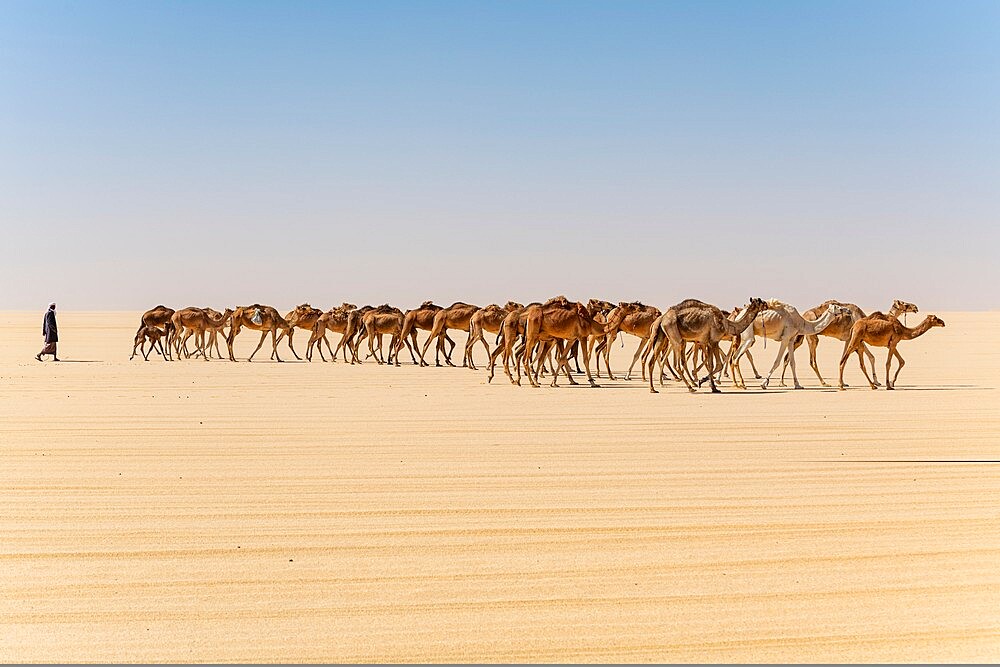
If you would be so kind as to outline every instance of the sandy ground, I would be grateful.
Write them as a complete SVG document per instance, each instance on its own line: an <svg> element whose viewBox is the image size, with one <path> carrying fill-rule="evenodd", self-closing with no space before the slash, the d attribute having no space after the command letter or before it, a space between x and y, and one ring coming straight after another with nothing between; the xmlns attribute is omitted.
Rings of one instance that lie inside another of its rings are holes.
<svg viewBox="0 0 1000 667"><path fill-rule="evenodd" d="M137 313L60 313L62 364L38 363L41 313L0 313L5 338L0 353L0 659L7 661L1000 661L1000 371L999 313L939 313L949 325L900 347L908 362L896 392L869 391L852 360L846 393L820 388L800 351L803 389L689 394L674 385L654 396L638 381L603 382L603 388L519 388L465 369L302 363L179 362L128 360ZM825 338L820 345L821 368L832 379L841 344ZM767 367L778 347L757 344L758 365ZM635 338L614 349L619 369L632 354ZM244 359L257 338L245 331L236 344Z"/></svg>

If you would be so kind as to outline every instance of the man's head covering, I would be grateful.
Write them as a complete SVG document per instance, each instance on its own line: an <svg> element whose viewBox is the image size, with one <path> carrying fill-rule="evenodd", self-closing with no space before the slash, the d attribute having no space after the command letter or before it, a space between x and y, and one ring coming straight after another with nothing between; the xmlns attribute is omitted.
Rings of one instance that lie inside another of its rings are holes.
<svg viewBox="0 0 1000 667"><path fill-rule="evenodd" d="M50 309L48 310L53 310L56 308L56 304L55 302L51 302L48 307Z"/></svg>

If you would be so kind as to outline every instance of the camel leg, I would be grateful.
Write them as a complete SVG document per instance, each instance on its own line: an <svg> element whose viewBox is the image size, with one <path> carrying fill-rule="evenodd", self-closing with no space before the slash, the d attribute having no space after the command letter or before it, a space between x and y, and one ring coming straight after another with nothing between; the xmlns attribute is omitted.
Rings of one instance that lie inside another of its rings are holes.
<svg viewBox="0 0 1000 667"><path fill-rule="evenodd" d="M465 360L468 361L468 367L473 370L477 370L472 359L472 350L475 343L481 336L478 332L473 330L476 328L470 325L469 335L466 343L464 355L465 355ZM465 364L463 361L463 367Z"/></svg>
<svg viewBox="0 0 1000 667"><path fill-rule="evenodd" d="M277 329L272 327L271 331L272 345L272 350L275 358L278 363L283 361L278 354L277 345Z"/></svg>
<svg viewBox="0 0 1000 667"><path fill-rule="evenodd" d="M868 347L863 342L861 348L871 368L872 380L876 387L881 386L877 379L875 359L874 355Z"/></svg>
<svg viewBox="0 0 1000 667"><path fill-rule="evenodd" d="M442 350L444 347L444 343L449 345L448 349L445 353L446 363L452 367L451 356L457 344L454 340L450 338L447 333L447 328L442 332L444 339L442 345Z"/></svg>
<svg viewBox="0 0 1000 667"><path fill-rule="evenodd" d="M592 387L599 387L591 373L590 365L591 351L587 345L583 345L584 367L588 381Z"/></svg>
<svg viewBox="0 0 1000 667"><path fill-rule="evenodd" d="M421 366L428 365L425 360L425 356L428 348L433 341L436 341L437 337L441 334L441 330L439 327L435 326L431 331L428 337L419 353L421 362ZM439 357L441 345L440 341L437 341L437 346L435 356L435 367L439 367L440 365Z"/></svg>
<svg viewBox="0 0 1000 667"><path fill-rule="evenodd" d="M778 353L772 366L761 386L762 389L767 389L772 376L777 367L781 362L788 345L788 341L787 338L782 338Z"/></svg>
<svg viewBox="0 0 1000 667"><path fill-rule="evenodd" d="M895 349L896 345L894 343L890 343L887 353L885 368L885 382L887 390L893 390L894 388L893 384L889 380L891 369L891 363L895 353Z"/></svg>
<svg viewBox="0 0 1000 667"><path fill-rule="evenodd" d="M892 381L891 389L895 389L897 379L900 372L902 368L905 364L905 360L901 356L896 346L893 346L892 353L898 360L898 366ZM889 388L889 384L887 379L887 388Z"/></svg>
<svg viewBox="0 0 1000 667"><path fill-rule="evenodd" d="M261 336L258 345L248 358L248 362L252 362L253 357L262 346L267 335L268 331L265 330L261 332Z"/></svg>
<svg viewBox="0 0 1000 667"><path fill-rule="evenodd" d="M624 380L631 380L631 374L636 363L642 354L648 342L649 338L640 338L639 343L633 356L632 361L625 376ZM645 375L645 366L641 363L640 365L643 375ZM645 376L641 379L645 380Z"/></svg>
<svg viewBox="0 0 1000 667"><path fill-rule="evenodd" d="M658 354L663 344L664 337L658 331L651 336L649 345L650 349L649 362L648 360L649 384L651 393L658 393L654 386L653 380L654 376L654 371Z"/></svg>
<svg viewBox="0 0 1000 667"><path fill-rule="evenodd" d="M155 343L159 348L158 352L162 358L163 357L166 361L167 357L162 344L159 340L156 340Z"/></svg>
<svg viewBox="0 0 1000 667"><path fill-rule="evenodd" d="M331 362L336 363L337 359L335 354L330 345L329 338L327 337L326 332L324 332L318 345L320 349L321 354L321 358L325 361L322 355L322 346L325 342L327 349L331 356ZM346 350L345 352L345 362L346 360Z"/></svg>
<svg viewBox="0 0 1000 667"><path fill-rule="evenodd" d="M685 342L682 340L679 346L671 345L674 349L674 363L679 368L679 372L687 387L691 393L696 391L693 381L693 377L687 363L687 359L685 347Z"/></svg>
<svg viewBox="0 0 1000 667"><path fill-rule="evenodd" d="M141 345L144 341L144 339L137 339L134 345L132 353L129 359L131 361L136 355L137 349L141 347Z"/></svg>
<svg viewBox="0 0 1000 667"><path fill-rule="evenodd" d="M803 387L800 383L797 377L795 357L794 353L794 349L790 344L787 348L792 374L794 386L795 389L803 389Z"/></svg>
<svg viewBox="0 0 1000 667"><path fill-rule="evenodd" d="M818 336L807 336L806 341L809 349L810 365L823 387L829 386L822 376L818 367L817 358Z"/></svg>
<svg viewBox="0 0 1000 667"><path fill-rule="evenodd" d="M288 345L289 349L292 353L296 360L302 360L298 355L294 349L293 344L293 338L295 327L292 327L288 332L287 337Z"/></svg>

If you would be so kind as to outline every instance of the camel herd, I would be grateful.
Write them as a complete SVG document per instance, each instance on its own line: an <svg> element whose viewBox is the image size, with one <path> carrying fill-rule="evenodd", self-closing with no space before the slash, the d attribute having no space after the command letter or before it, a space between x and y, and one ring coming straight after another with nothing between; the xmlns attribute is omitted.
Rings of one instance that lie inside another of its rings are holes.
<svg viewBox="0 0 1000 667"><path fill-rule="evenodd" d="M776 356L761 386L766 390L778 366L782 365L781 386L789 367L795 388L800 388L794 353L804 340L808 345L810 365L823 386L827 386L815 359L821 335L845 342L839 365L839 388L844 389L844 367L854 353L872 390L879 386L871 347L886 347L885 389L893 389L904 361L898 350L898 342L915 338L945 323L932 314L910 329L898 317L919 311L915 305L896 299L887 313L877 312L866 315L857 305L830 300L802 313L780 300L752 298L747 305L727 311L692 298L664 310L637 302L612 303L595 299L582 303L559 296L542 303L479 306L458 302L444 308L429 301L405 312L389 305L358 307L348 302L324 312L305 303L282 316L274 307L257 304L219 311L194 307L175 310L161 305L143 313L130 360L138 350L146 361L153 350L167 359L223 357L217 340L222 333L230 361L235 361L233 341L244 328L261 332L260 339L247 361L252 361L270 333L272 359L281 362L277 345L285 338L292 355L301 360L292 343L297 328L310 333L304 357L311 362L316 350L325 362L324 344L332 362L340 356L352 365L373 357L377 364L400 364L400 353L405 346L414 364L429 365L425 358L433 342L436 366L453 365L451 358L456 344L448 332L467 332L461 365L476 370L472 352L480 342L488 355L488 379L492 381L498 360L512 383L521 385L522 370L533 387L548 373L553 387L562 373L575 385L570 361L597 387L590 361L595 360L597 378L601 376L601 360L610 379L616 379L610 367L610 349L620 333L640 339L624 379L631 380L634 367L639 362L643 379L656 394L654 379L681 382L692 392L707 382L713 393L727 376L736 388L746 389L741 363L746 357L757 379L761 379L750 351L758 338L779 342ZM331 346L329 334L341 334L336 349ZM417 330L428 333L422 346L418 345ZM892 359L899 361L894 375L890 381Z"/></svg>

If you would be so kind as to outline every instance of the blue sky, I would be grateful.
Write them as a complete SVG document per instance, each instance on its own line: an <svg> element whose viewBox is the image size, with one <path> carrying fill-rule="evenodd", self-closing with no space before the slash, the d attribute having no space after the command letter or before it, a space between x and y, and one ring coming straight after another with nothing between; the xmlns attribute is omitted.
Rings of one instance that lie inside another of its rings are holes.
<svg viewBox="0 0 1000 667"><path fill-rule="evenodd" d="M727 307L756 296L782 298L806 309L830 297L884 309L897 297L937 310L999 308L995 254L1000 235L1000 3L993 2L358 2L4 3L0 5L0 222L7 243L0 250L1 308L37 308L56 298L68 309L141 309L161 302L176 306L270 302L281 310L306 300L325 308L344 300L412 305L421 302L532 300L563 292L574 298L639 299L661 305L696 296Z"/></svg>

